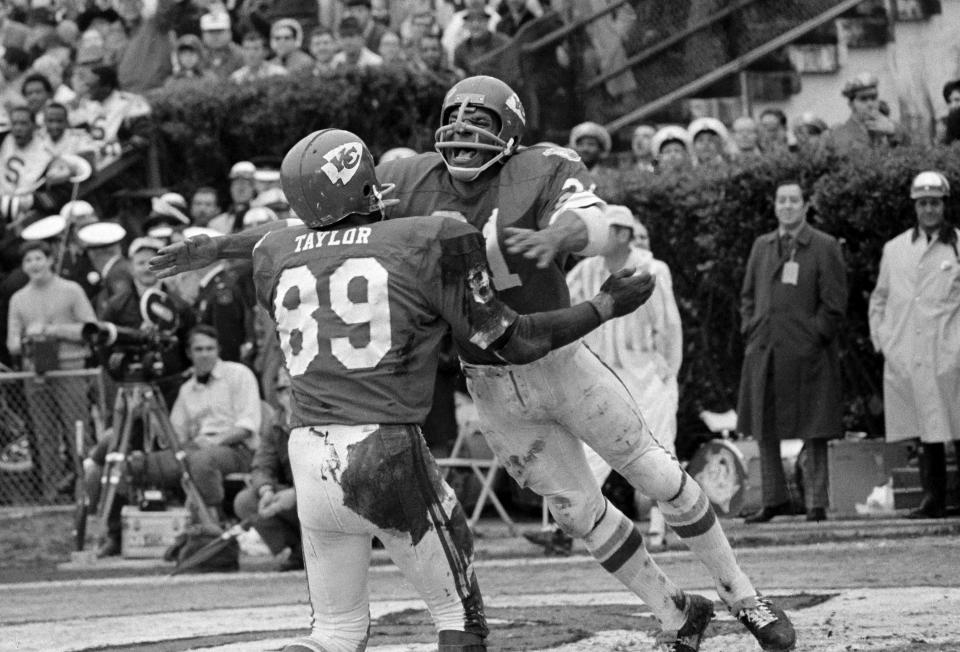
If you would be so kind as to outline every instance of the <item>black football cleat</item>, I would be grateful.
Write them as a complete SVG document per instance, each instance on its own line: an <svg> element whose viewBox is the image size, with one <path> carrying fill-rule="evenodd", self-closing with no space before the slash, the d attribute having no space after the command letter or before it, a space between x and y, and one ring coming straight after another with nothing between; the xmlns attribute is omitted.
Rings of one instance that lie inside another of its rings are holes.
<svg viewBox="0 0 960 652"><path fill-rule="evenodd" d="M787 652L794 649L796 641L796 632L790 620L783 610L776 606L767 598L758 596L752 604L737 609L734 615L751 633L756 639L764 651L771 652Z"/></svg>
<svg viewBox="0 0 960 652"><path fill-rule="evenodd" d="M714 615L713 603L704 597L694 594L687 594L684 610L686 619L682 627L676 632L664 632L658 636L658 643L662 652L698 652L706 630Z"/></svg>

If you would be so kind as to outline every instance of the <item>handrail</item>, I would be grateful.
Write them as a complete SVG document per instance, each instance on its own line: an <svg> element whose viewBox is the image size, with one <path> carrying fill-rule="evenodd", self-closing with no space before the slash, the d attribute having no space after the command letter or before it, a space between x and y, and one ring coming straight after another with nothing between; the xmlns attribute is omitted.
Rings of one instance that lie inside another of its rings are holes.
<svg viewBox="0 0 960 652"><path fill-rule="evenodd" d="M612 133L651 114L688 95L693 92L706 87L729 75L740 71L755 61L792 42L804 34L837 17L858 4L862 0L843 0L839 4L817 16L806 21L761 46L699 78L605 125L606 129Z"/></svg>
<svg viewBox="0 0 960 652"><path fill-rule="evenodd" d="M634 67L640 63L668 49L692 34L711 26L735 12L760 0L739 0L733 4L716 12L710 16L687 28L630 57L618 67L590 80L586 86L586 90L592 89Z"/></svg>

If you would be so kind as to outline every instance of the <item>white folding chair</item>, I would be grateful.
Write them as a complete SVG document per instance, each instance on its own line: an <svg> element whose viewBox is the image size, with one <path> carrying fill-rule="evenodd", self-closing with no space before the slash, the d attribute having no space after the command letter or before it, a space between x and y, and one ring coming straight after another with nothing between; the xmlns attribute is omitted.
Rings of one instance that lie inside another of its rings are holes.
<svg viewBox="0 0 960 652"><path fill-rule="evenodd" d="M481 489L474 507L468 521L470 528L475 528L480 516L488 501L492 504L501 519L507 526L512 536L517 536L516 526L496 495L493 488L500 466L499 461L492 455L488 458L461 456L462 451L469 448L467 442L470 437L482 437L480 431L475 428L476 420L468 416L473 409L472 404L458 400L458 434L450 453L449 457L436 459L438 466L447 470L444 474L445 478L449 475L449 470L456 468L470 468L481 484Z"/></svg>

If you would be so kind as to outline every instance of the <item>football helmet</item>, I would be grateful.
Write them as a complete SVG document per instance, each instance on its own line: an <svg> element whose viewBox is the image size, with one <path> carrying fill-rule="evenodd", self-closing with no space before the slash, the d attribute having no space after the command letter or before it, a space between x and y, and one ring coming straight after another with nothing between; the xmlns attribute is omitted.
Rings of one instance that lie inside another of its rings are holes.
<svg viewBox="0 0 960 652"><path fill-rule="evenodd" d="M435 135L435 149L442 156L449 172L453 177L463 181L472 181L483 171L514 153L518 147L525 127L525 112L518 95L505 83L493 77L485 76L473 76L465 79L454 85L446 95L441 112L441 124ZM496 133L471 125L464 120L465 115L479 108L484 108L493 113L499 120L499 129ZM479 153L486 152L496 152L492 159L477 167L457 166L453 161L456 150L474 150ZM460 139L464 131L474 136L469 140ZM451 122L452 115L457 118Z"/></svg>
<svg viewBox="0 0 960 652"><path fill-rule="evenodd" d="M293 211L310 228L322 228L336 223L353 214L369 214L381 211L389 204L383 200L383 195L393 189L393 184L380 185L376 177L374 160L364 142L356 135L347 131L335 129L325 129L312 133L301 140L288 151L281 165L281 182L283 191Z"/></svg>
<svg viewBox="0 0 960 652"><path fill-rule="evenodd" d="M948 196L950 192L949 182L942 173L935 171L924 171L917 175L912 182L910 194L911 199L916 199L926 197L936 197L940 198Z"/></svg>

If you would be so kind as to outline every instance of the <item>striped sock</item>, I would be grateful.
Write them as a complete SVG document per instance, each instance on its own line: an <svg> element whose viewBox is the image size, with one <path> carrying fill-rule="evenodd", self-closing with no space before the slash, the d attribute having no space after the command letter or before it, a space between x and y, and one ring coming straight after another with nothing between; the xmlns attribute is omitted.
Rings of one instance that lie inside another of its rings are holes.
<svg viewBox="0 0 960 652"><path fill-rule="evenodd" d="M714 580L719 594L726 604L730 605L742 600L756 597L757 593L750 580L740 567L710 503L699 484L684 472L682 476L681 485L675 496L667 501L659 503L665 521L707 568Z"/></svg>
<svg viewBox="0 0 960 652"><path fill-rule="evenodd" d="M678 630L684 624L685 618L683 610L686 603L685 593L675 586L656 564L643 545L642 537L633 522L606 500L605 511L591 532L584 537L585 546L599 562L603 568L612 574L649 606L664 630Z"/></svg>

